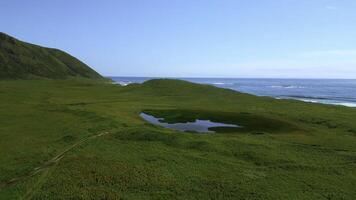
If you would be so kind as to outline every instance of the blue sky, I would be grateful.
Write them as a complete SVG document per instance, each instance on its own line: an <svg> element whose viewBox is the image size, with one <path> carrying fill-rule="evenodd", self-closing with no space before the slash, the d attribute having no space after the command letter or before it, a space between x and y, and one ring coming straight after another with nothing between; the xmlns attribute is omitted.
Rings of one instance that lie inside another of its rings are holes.
<svg viewBox="0 0 356 200"><path fill-rule="evenodd" d="M356 0L200 0L50 0L1 0L0 5L0 31L29 42L64 50L79 58L104 75L129 76L206 77L257 77L280 78L356 78Z"/></svg>

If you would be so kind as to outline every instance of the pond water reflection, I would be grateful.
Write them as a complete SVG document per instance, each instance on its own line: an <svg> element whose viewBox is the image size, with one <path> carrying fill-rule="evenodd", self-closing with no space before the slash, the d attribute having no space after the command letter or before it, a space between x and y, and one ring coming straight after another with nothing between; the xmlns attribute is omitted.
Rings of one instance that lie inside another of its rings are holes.
<svg viewBox="0 0 356 200"><path fill-rule="evenodd" d="M193 131L201 133L214 133L214 131L209 130L209 128L218 127L230 127L235 128L242 127L234 124L227 124L223 123L213 122L209 120L202 120L196 119L195 122L177 123L169 123L163 122L164 118L157 118L151 115L149 115L145 113L140 113L140 117L152 124L175 130L184 131Z"/></svg>

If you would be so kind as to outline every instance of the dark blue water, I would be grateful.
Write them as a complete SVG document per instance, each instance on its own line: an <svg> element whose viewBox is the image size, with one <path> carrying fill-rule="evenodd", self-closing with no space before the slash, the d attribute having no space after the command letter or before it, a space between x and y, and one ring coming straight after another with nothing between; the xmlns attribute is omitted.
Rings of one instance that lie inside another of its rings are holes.
<svg viewBox="0 0 356 200"><path fill-rule="evenodd" d="M152 124L158 125L167 128L175 130L184 131L193 131L201 133L214 133L214 131L209 130L210 128L217 127L231 127L236 128L240 127L240 126L232 124L227 124L223 123L213 122L209 120L202 120L196 119L195 122L177 123L169 123L163 122L164 118L157 118L151 115L149 115L145 113L141 113L140 116L142 118L148 122Z"/></svg>
<svg viewBox="0 0 356 200"><path fill-rule="evenodd" d="M339 80L315 79L243 79L221 78L178 78L180 79L190 81L196 83L207 84L217 86L215 87L227 88L242 92L248 93L260 96L268 96L276 98L291 99L295 99L309 102L329 104L340 105L351 107L356 107L356 80L345 80L337 79ZM147 77L109 77L119 84L124 85L132 83L140 83L154 78Z"/></svg>

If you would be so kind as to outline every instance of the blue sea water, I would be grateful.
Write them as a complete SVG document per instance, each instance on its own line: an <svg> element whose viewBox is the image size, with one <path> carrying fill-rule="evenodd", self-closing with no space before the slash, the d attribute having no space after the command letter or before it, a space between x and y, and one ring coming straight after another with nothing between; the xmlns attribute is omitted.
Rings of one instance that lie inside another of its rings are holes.
<svg viewBox="0 0 356 200"><path fill-rule="evenodd" d="M234 90L259 96L267 96L284 99L294 99L308 102L341 105L351 107L356 107L356 80L334 79L253 79L231 78L176 78L178 79L185 80L196 83L213 85L217 87L233 89ZM141 83L148 80L157 78L143 77L109 77L117 83L123 85L134 83Z"/></svg>

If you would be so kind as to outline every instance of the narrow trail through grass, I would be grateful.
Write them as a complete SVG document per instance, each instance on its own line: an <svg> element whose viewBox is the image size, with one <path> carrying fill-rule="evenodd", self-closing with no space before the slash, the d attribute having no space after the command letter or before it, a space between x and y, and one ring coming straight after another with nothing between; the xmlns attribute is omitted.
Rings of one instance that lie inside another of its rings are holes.
<svg viewBox="0 0 356 200"><path fill-rule="evenodd" d="M30 177L32 177L40 173L41 172L48 170L50 167L54 166L64 157L66 153L70 151L76 147L82 144L91 139L93 139L109 134L109 132L104 132L84 138L75 143L51 159L40 166L33 169L33 170L26 174L18 177L13 178L10 180L6 182L0 184L0 190L8 186L15 184L20 181ZM38 187L38 184L34 184L33 188L27 191L23 199L30 199L31 193L32 195L35 190L34 189ZM43 179L42 177L41 180Z"/></svg>
<svg viewBox="0 0 356 200"><path fill-rule="evenodd" d="M331 106L253 96L213 87L174 80L156 80L124 87L85 80L34 80L32 81L0 81L0 153L0 199L168 199L348 199L355 200L356 167L356 110L337 106ZM181 133L146 123L138 114L147 110L151 115L164 118L167 122L183 122L199 119L203 119L230 124L239 124L246 129L215 129L216 134Z"/></svg>

